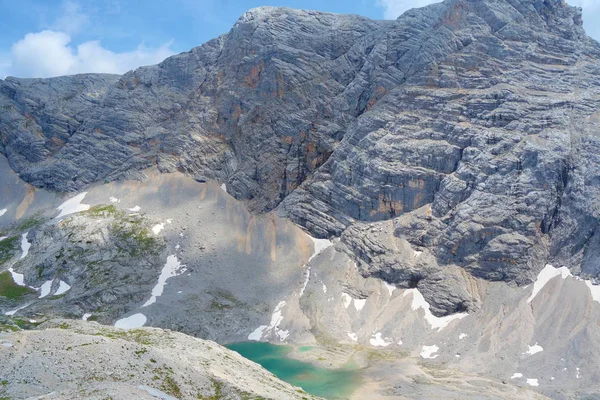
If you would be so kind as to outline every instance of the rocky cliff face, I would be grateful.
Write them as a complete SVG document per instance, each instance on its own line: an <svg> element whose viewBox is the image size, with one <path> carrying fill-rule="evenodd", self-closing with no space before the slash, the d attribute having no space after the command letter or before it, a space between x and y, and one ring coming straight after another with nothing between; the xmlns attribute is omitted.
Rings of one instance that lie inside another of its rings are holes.
<svg viewBox="0 0 600 400"><path fill-rule="evenodd" d="M0 148L20 177L34 186L60 191L79 190L92 182L141 177L140 169L156 165L163 172L181 171L200 179L212 178L227 183L229 193L259 212L275 209L317 236L341 236L365 276L377 276L403 287L420 287L438 315L477 308L477 299L464 286L473 277L526 284L548 263L567 266L584 278L597 278L600 272L598 235L599 203L600 45L584 34L580 11L559 0L448 0L443 3L407 12L395 21L372 21L364 18L269 7L254 9L243 15L228 34L151 67L143 67L122 76L84 75L41 80L9 78L0 82ZM423 265L411 258L411 249L429 256ZM381 230L392 230L394 241L377 239Z"/></svg>

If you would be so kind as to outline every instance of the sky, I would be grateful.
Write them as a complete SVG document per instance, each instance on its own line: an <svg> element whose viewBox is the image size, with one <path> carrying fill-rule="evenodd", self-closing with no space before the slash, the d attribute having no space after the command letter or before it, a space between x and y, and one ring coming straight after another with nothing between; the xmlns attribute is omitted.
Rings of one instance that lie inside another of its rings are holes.
<svg viewBox="0 0 600 400"><path fill-rule="evenodd" d="M48 77L89 72L124 73L139 66L156 64L172 54L186 51L226 32L244 12L253 7L268 5L320 10L329 12L357 14L375 19L394 19L410 8L421 7L435 2L435 0L168 0L0 0L0 79L7 76L30 77ZM600 40L600 0L566 0L570 4L582 7L584 12L584 26L590 36Z"/></svg>

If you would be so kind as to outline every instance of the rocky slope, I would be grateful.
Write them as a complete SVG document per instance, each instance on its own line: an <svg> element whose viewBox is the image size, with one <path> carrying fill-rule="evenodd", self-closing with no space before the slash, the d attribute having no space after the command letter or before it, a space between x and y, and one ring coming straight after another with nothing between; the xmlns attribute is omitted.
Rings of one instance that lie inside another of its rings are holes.
<svg viewBox="0 0 600 400"><path fill-rule="evenodd" d="M159 329L147 328L125 331L88 322L55 320L44 324L37 330L0 333L0 376L2 383L0 390L1 398L70 399L82 398L89 399L160 399L165 400L182 399L296 399L300 400L317 399L299 389L279 380L258 365L215 343L189 337L179 333Z"/></svg>
<svg viewBox="0 0 600 400"><path fill-rule="evenodd" d="M529 397L529 388L560 400L598 394L598 334L600 247L596 233L599 220L600 45L584 34L580 11L559 0L448 0L406 13L395 21L371 21L364 18L269 7L254 9L243 15L228 34L158 64L117 76L92 74L48 79L8 78L0 83L0 165L0 263L0 308L6 314L41 320L57 316L92 319L120 326L159 326L223 343L248 339L351 348L350 355L366 346L397 352L390 366L377 362L369 368L396 372L381 392L391 396L426 395L415 381L439 382L448 371L484 375L488 380L471 385L465 379L455 393L463 398ZM443 371L431 380L410 375L399 388L393 377L408 362Z"/></svg>
<svg viewBox="0 0 600 400"><path fill-rule="evenodd" d="M268 7L253 9L242 16L228 34L151 67L143 67L122 76L84 75L41 80L8 78L0 83L0 148L21 178L33 185L61 191L77 190L92 182L140 177L139 170L156 165L162 172L179 170L200 179L213 178L227 183L229 192L256 211L277 210L319 237L342 234L358 261L364 276L377 276L404 287L422 287L437 316L477 307L476 299L466 294L456 297L438 282L462 279L454 267L464 268L468 275L523 284L530 282L547 262L567 266L586 279L598 277L598 172L599 44L584 34L580 11L559 0L448 0L443 3L407 12L396 21L371 21L365 18ZM401 254L381 255L386 245L365 234L367 221L394 220L394 235L420 250L428 249L436 260L425 267L409 263ZM441 302L429 294L442 291Z"/></svg>

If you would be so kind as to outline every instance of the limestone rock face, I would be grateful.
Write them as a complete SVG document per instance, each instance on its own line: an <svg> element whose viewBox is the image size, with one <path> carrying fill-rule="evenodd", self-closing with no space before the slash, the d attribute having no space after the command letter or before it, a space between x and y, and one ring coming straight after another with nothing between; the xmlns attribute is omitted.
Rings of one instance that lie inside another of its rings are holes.
<svg viewBox="0 0 600 400"><path fill-rule="evenodd" d="M526 284L548 263L569 266L573 272L588 278L598 278L600 253L597 231L600 206L600 139L600 45L584 34L580 10L558 0L447 0L442 3L410 11L393 21L372 21L365 18L270 7L254 9L243 15L228 34L151 67L141 67L122 76L90 74L48 79L7 79L0 82L0 149L20 177L32 185L58 191L74 191L98 181L140 177L142 169L156 165L162 172L184 171L200 180L211 178L227 183L228 192L257 212L276 210L319 237L342 236L366 276L380 276L402 287L420 287L437 315L475 307L478 300L460 285L473 277ZM377 237L359 232L384 225L388 234ZM423 252L424 261L418 261L410 251Z"/></svg>

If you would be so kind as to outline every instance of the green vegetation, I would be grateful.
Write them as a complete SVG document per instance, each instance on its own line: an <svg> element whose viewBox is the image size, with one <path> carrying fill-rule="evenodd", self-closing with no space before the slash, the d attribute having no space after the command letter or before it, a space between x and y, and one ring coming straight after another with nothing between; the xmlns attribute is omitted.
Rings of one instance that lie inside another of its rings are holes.
<svg viewBox="0 0 600 400"><path fill-rule="evenodd" d="M83 215L87 215L95 217L116 216L124 216L123 212L118 210L114 205L97 205L90 208L90 209L82 213Z"/></svg>
<svg viewBox="0 0 600 400"><path fill-rule="evenodd" d="M154 343L151 339L151 333L145 331L140 329L120 330L113 330L103 329L94 335L98 336L102 336L107 337L113 339L120 339L132 342L135 342L142 345L151 345Z"/></svg>
<svg viewBox="0 0 600 400"><path fill-rule="evenodd" d="M37 214L30 216L22 220L16 225L15 225L13 229L20 232L28 230L41 225L45 222L45 218L38 214Z"/></svg>
<svg viewBox="0 0 600 400"><path fill-rule="evenodd" d="M13 236L0 241L0 264L5 262L12 258L18 248L20 238L17 236Z"/></svg>
<svg viewBox="0 0 600 400"><path fill-rule="evenodd" d="M29 288L17 285L14 281L10 272L6 271L0 273L0 296L5 297L9 299L15 299L27 294L31 293L35 293L35 291Z"/></svg>

